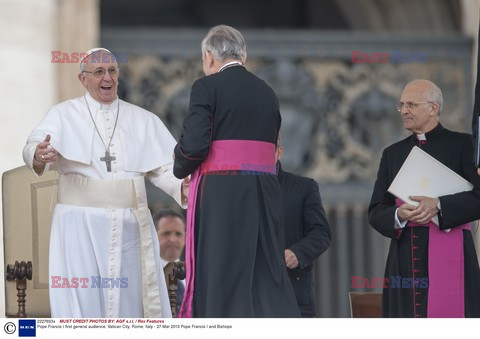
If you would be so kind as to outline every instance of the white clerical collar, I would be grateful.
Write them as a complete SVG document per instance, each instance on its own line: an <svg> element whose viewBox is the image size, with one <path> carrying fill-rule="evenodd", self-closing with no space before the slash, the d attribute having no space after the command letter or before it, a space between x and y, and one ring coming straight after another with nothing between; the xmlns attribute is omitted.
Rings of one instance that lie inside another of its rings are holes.
<svg viewBox="0 0 480 339"><path fill-rule="evenodd" d="M426 139L426 138L425 134L417 134L416 136L419 141L425 141Z"/></svg>
<svg viewBox="0 0 480 339"><path fill-rule="evenodd" d="M115 100L108 104L104 103L102 103L93 98L87 90L85 96L87 100L88 104L92 110L103 110L105 111L110 110L117 110L118 100L118 94L115 99Z"/></svg>
<svg viewBox="0 0 480 339"><path fill-rule="evenodd" d="M218 72L222 72L224 69L238 65L241 66L243 66L241 62L237 61L233 61L229 62L225 64L220 68Z"/></svg>

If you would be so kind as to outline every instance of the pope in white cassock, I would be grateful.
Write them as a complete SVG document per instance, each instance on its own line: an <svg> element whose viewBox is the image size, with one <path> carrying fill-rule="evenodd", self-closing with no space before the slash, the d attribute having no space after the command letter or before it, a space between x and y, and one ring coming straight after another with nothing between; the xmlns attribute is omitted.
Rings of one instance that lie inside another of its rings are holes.
<svg viewBox="0 0 480 339"><path fill-rule="evenodd" d="M158 238L147 206L144 179L145 175L154 185L171 195L180 205L188 193L188 181L177 180L172 173L174 147L176 142L159 118L150 112L121 100L117 96L119 69L113 54L102 48L88 51L86 57L81 61L79 79L87 91L83 96L63 102L51 108L40 123L29 136L23 154L25 164L39 176L49 169L59 171L58 200L54 212L51 231L49 265L49 285L51 312L52 317L171 317L166 285L160 260Z"/></svg>

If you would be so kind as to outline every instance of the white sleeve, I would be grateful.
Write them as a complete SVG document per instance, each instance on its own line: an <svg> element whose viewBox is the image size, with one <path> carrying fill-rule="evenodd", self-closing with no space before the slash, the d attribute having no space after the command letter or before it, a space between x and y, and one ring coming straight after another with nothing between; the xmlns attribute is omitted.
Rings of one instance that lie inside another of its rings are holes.
<svg viewBox="0 0 480 339"><path fill-rule="evenodd" d="M394 226L395 229L401 229L405 227L406 225L408 220L406 220L402 222L399 221L398 216L398 207L395 211L395 215Z"/></svg>
<svg viewBox="0 0 480 339"><path fill-rule="evenodd" d="M182 202L181 195L182 180L176 178L173 174L173 161L172 161L152 171L148 172L146 176L152 183L152 184L161 189L166 193L172 197L184 210L187 206L187 204Z"/></svg>

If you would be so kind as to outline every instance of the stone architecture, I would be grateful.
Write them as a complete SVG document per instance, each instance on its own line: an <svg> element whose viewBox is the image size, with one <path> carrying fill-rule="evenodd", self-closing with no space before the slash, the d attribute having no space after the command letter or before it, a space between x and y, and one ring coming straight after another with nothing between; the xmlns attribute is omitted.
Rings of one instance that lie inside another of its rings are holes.
<svg viewBox="0 0 480 339"><path fill-rule="evenodd" d="M0 172L22 165L21 152L27 135L52 104L81 94L83 90L76 78L78 64L51 64L51 51L78 52L100 45L127 56L127 61L121 64L120 97L157 113L178 139L187 109L191 83L202 75L200 59L200 42L208 27L221 23L237 26L245 35L248 46L248 67L271 85L279 95L283 120L282 136L285 149L284 165L288 170L313 177L319 182L323 200L331 223L334 240L330 248L316 263L318 315L326 317L349 316L347 297L352 275L382 276L387 242L367 225L366 210L382 149L405 135L395 105L406 82L416 78L428 78L437 83L444 92L445 103L442 121L448 128L469 131L472 111L479 2L470 0L381 0L263 0L226 1L214 0L197 1L181 0L132 2L128 0L0 0L0 31L0 61L9 65L0 72L2 97L2 131L0 135L2 146ZM352 63L352 50L362 53L390 53L386 63ZM152 190L150 194L153 209L172 203ZM410 62L392 62L395 54L408 57ZM4 281L0 276L0 291Z"/></svg>

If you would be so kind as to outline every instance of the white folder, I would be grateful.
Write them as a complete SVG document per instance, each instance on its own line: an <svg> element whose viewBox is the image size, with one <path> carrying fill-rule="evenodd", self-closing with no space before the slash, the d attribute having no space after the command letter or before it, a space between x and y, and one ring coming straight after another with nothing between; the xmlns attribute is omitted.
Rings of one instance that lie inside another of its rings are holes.
<svg viewBox="0 0 480 339"><path fill-rule="evenodd" d="M419 204L408 197L412 196L418 196L437 197L466 191L470 191L474 188L472 184L418 147L414 146L388 189L388 192L407 203L415 206ZM435 217L431 220L438 225L438 218Z"/></svg>

